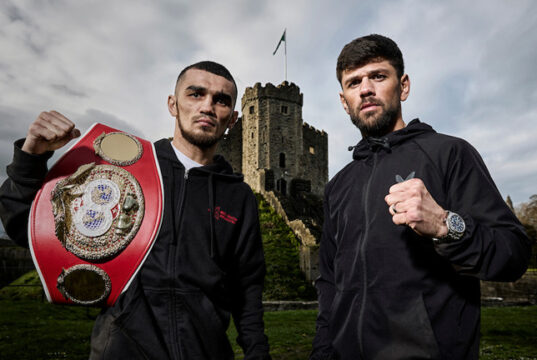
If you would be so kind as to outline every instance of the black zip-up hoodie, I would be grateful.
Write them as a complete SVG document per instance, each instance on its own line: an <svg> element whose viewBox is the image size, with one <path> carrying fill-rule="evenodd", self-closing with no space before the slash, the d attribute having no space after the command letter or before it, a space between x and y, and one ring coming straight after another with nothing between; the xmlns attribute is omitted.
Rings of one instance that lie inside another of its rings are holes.
<svg viewBox="0 0 537 360"><path fill-rule="evenodd" d="M480 280L514 281L524 273L529 259L530 243L521 225L501 197L477 151L463 140L437 133L428 125L415 120L404 128L379 139L366 137L354 149L352 162L339 172L326 186L324 226L320 252L320 276L316 283L319 295L319 312L312 359L478 359L480 309ZM384 200L391 186L398 181L413 177L420 178L439 206L462 215L468 227L463 238L450 244L434 245L431 239L419 236L407 226L395 225Z"/></svg>
<svg viewBox="0 0 537 360"><path fill-rule="evenodd" d="M164 184L165 202L161 229L153 247L136 279L111 308L104 309L96 322L93 330L91 359L232 359L233 353L225 332L232 314L239 334L237 340L244 350L246 359L269 359L267 339L264 332L261 296L265 270L256 201L251 189L243 181L242 175L233 174L231 166L218 155L212 164L186 171L175 155L169 140L164 139L154 143ZM27 246L25 231L29 206L46 173L46 160L50 155L33 156L22 152L16 143L14 161L8 168L8 179L0 190L0 214L9 236Z"/></svg>

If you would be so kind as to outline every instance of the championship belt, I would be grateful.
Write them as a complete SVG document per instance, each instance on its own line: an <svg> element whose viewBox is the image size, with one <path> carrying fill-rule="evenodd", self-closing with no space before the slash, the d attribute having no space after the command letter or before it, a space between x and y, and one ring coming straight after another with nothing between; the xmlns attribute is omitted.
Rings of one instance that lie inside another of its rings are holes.
<svg viewBox="0 0 537 360"><path fill-rule="evenodd" d="M92 126L51 168L32 205L29 221L29 244L33 259L49 302L68 304L112 306L120 294L126 290L147 257L158 234L162 218L163 206L163 187L155 151L152 143L98 123Z"/></svg>

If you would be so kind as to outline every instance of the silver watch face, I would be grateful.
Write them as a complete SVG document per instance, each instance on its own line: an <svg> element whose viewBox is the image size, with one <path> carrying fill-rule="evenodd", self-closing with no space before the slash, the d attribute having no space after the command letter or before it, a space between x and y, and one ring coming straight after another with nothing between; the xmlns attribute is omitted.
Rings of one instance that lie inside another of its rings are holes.
<svg viewBox="0 0 537 360"><path fill-rule="evenodd" d="M448 216L446 221L448 229L448 236L449 236L453 238L458 239L462 237L465 231L465 223L462 217L455 213L451 212L450 212Z"/></svg>

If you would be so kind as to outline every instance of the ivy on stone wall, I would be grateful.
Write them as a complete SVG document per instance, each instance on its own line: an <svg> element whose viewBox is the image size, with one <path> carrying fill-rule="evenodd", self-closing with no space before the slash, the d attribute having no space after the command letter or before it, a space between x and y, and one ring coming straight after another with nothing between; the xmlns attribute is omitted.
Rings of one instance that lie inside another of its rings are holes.
<svg viewBox="0 0 537 360"><path fill-rule="evenodd" d="M263 296L263 300L316 300L316 292L311 283L307 281L299 266L300 262L299 255L299 243L294 234L284 221L268 204L260 195L257 195L261 228L267 272Z"/></svg>

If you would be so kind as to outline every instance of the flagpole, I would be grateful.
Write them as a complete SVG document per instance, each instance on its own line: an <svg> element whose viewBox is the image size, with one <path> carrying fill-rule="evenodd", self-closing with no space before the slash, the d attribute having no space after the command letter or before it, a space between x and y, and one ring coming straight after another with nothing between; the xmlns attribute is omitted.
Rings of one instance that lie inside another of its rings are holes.
<svg viewBox="0 0 537 360"><path fill-rule="evenodd" d="M284 53L285 63L284 67L285 77L285 81L287 81L287 48L286 43L287 45L287 35L284 36L286 36L284 46ZM284 34L286 34L286 28L284 31Z"/></svg>
<svg viewBox="0 0 537 360"><path fill-rule="evenodd" d="M274 56L278 50L283 40L284 44L284 81L287 81L287 48L286 43L287 45L286 33L286 29L285 29L280 40L277 45L275 51L274 49L273 56Z"/></svg>

